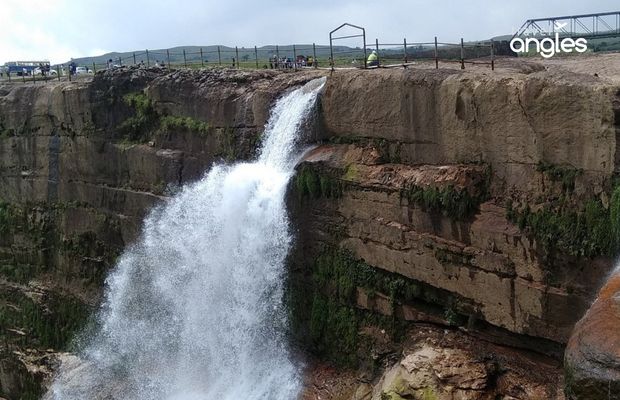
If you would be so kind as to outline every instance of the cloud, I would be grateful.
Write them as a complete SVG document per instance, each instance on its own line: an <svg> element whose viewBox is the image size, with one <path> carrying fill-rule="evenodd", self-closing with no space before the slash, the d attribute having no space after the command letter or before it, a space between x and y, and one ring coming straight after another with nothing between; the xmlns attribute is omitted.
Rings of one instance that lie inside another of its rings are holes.
<svg viewBox="0 0 620 400"><path fill-rule="evenodd" d="M436 36L445 41L486 39L492 36L511 33L528 18L614 10L617 0L592 0L588 2L572 0L551 0L543 2L538 0L506 1L478 0L456 3L445 0L438 0L432 3L416 0L388 0L381 2L365 0L316 0L308 2L293 2L281 0L263 0L259 2L236 0L178 0L174 2L158 2L142 0L73 1L63 0L3 0L0 15L0 25L3 29L0 44L0 63L17 59L50 59L53 63L106 51L125 51L173 47L183 45L205 45L218 44L251 47L255 45L303 43L328 44L330 30L344 22L365 26L368 43L378 38L383 42L400 43L406 37L409 42L430 41ZM352 41L343 43L355 45L362 42Z"/></svg>

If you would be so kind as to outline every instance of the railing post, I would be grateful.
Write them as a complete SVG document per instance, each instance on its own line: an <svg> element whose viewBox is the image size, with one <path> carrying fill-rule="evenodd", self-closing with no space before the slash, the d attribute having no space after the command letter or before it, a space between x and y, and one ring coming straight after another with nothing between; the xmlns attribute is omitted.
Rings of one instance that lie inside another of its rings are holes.
<svg viewBox="0 0 620 400"><path fill-rule="evenodd" d="M133 56L133 62L135 66L136 64L136 55L134 51Z"/></svg>
<svg viewBox="0 0 620 400"><path fill-rule="evenodd" d="M218 62L221 67L222 62L221 61L221 50L219 45L217 46L218 58Z"/></svg>
<svg viewBox="0 0 620 400"><path fill-rule="evenodd" d="M60 67L58 64L57 67L56 66L58 80L60 81ZM9 76L9 82L10 80L10 74Z"/></svg>
<svg viewBox="0 0 620 400"><path fill-rule="evenodd" d="M122 60L120 56L119 56L118 60L119 62L119 66L122 66Z"/></svg>
<svg viewBox="0 0 620 400"><path fill-rule="evenodd" d="M331 71L334 71L333 45L332 33L330 33L330 54L329 61L331 69Z"/></svg>
<svg viewBox="0 0 620 400"><path fill-rule="evenodd" d="M405 37L403 42L404 46L404 62L406 65L408 61L407 58L407 44L406 39Z"/></svg>
<svg viewBox="0 0 620 400"><path fill-rule="evenodd" d="M147 66L148 68L150 65L150 61L148 49L146 49Z"/></svg>
<svg viewBox="0 0 620 400"><path fill-rule="evenodd" d="M184 63L184 67L187 68L186 52L184 48L183 51L183 55Z"/></svg>
<svg viewBox="0 0 620 400"><path fill-rule="evenodd" d="M259 68L258 57L257 46L254 46L255 54L255 58L256 66L257 70Z"/></svg>
<svg viewBox="0 0 620 400"><path fill-rule="evenodd" d="M318 63L316 55L316 46L314 42L313 44L313 66L315 69L318 68Z"/></svg>
<svg viewBox="0 0 620 400"><path fill-rule="evenodd" d="M280 46L276 45L276 59L277 57L276 64L276 69L280 68L279 67L280 62L279 51L279 47Z"/></svg>
<svg viewBox="0 0 620 400"><path fill-rule="evenodd" d="M294 69L297 70L297 60L296 47L293 43L293 48L294 58L293 56Z"/></svg>
<svg viewBox="0 0 620 400"><path fill-rule="evenodd" d="M239 69L240 67L240 62L239 58L238 47L236 46L235 45L236 62L236 68Z"/></svg>
<svg viewBox="0 0 620 400"><path fill-rule="evenodd" d="M435 35L434 42L434 54L436 69L438 69L438 43L437 38Z"/></svg>
<svg viewBox="0 0 620 400"><path fill-rule="evenodd" d="M491 68L493 72L494 70L494 60L495 56L494 45L494 41L492 38L491 43Z"/></svg>
<svg viewBox="0 0 620 400"><path fill-rule="evenodd" d="M364 69L368 68L367 67L367 57L366 40L365 29L362 29L363 43L364 61Z"/></svg>
<svg viewBox="0 0 620 400"><path fill-rule="evenodd" d="M379 67L381 64L381 57L379 55L379 45L378 38L376 38L375 47L376 47L377 59L377 66Z"/></svg>
<svg viewBox="0 0 620 400"><path fill-rule="evenodd" d="M93 61L92 65L93 63L93 73L96 73L96 65L94 61Z"/></svg>
<svg viewBox="0 0 620 400"><path fill-rule="evenodd" d="M204 67L204 60L203 53L203 49L201 46L200 50L201 66Z"/></svg>
<svg viewBox="0 0 620 400"><path fill-rule="evenodd" d="M166 50L167 56L167 68L170 69L171 67L170 62L170 58L169 49Z"/></svg>
<svg viewBox="0 0 620 400"><path fill-rule="evenodd" d="M464 42L462 37L461 39L460 45L461 51L461 69L465 69L464 58Z"/></svg>

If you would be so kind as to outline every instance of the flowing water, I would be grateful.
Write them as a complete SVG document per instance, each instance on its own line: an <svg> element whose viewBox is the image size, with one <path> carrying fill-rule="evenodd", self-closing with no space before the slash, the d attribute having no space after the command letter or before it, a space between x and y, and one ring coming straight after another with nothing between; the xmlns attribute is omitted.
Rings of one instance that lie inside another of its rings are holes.
<svg viewBox="0 0 620 400"><path fill-rule="evenodd" d="M285 258L292 242L284 201L285 189L300 155L298 142L301 125L312 109L325 80L321 77L279 99L272 110L260 155L256 162L214 166L201 181L187 187L147 217L141 239L122 255L115 270L107 279L105 300L98 317L99 327L86 341L79 353L80 367L69 370L62 366L47 397L60 400L96 399L110 394L117 399L221 400L292 399L297 397L301 385L299 367L290 357L285 336L287 320L283 302Z"/></svg>

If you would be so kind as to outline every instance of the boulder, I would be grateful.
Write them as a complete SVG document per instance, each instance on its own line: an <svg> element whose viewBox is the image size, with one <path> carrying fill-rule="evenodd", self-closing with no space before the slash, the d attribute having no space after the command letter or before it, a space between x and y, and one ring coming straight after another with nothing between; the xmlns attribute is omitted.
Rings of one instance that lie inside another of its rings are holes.
<svg viewBox="0 0 620 400"><path fill-rule="evenodd" d="M565 352L566 393L568 398L573 399L603 400L620 399L620 271L616 270L601 290L597 298L585 315L576 325Z"/></svg>

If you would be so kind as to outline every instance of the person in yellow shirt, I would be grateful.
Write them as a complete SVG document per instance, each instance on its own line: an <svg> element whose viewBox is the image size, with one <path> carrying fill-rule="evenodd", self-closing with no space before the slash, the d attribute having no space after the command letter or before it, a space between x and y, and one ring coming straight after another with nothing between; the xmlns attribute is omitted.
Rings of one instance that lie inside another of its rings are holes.
<svg viewBox="0 0 620 400"><path fill-rule="evenodd" d="M376 51L374 49L368 57L367 62L367 66L378 66L379 64L378 56Z"/></svg>

